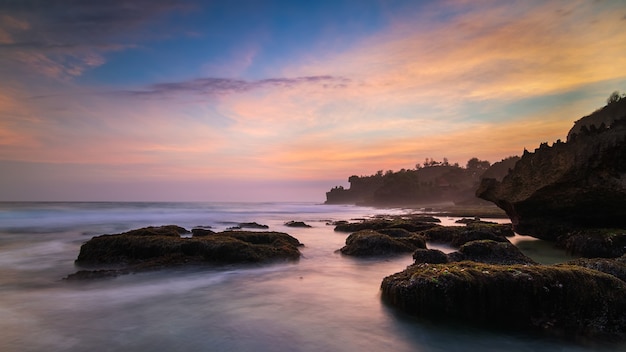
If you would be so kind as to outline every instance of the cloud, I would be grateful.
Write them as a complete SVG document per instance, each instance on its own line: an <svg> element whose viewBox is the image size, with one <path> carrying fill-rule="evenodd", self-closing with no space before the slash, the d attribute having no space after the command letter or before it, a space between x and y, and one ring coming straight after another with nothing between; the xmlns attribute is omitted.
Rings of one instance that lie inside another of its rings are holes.
<svg viewBox="0 0 626 352"><path fill-rule="evenodd" d="M396 99L404 97L403 102L429 98L433 104L445 99L476 100L505 99L552 94L589 84L626 75L621 68L626 66L626 35L622 29L621 12L613 11L618 2L608 2L614 6L605 7L606 3L582 1L472 2L451 1L444 4L435 3L410 16L394 18L391 29L360 41L341 53L328 53L318 56L307 64L298 63L286 69L287 74L293 75L322 72L351 77L363 83L359 96L377 97L383 93L396 95Z"/></svg>
<svg viewBox="0 0 626 352"><path fill-rule="evenodd" d="M259 89L268 88L278 88L287 89L302 85L317 85L323 88L343 88L351 81L346 78L327 75L321 75L319 76L309 76L290 78L271 78L251 81L245 80L225 78L200 78L188 81L163 83L154 84L143 90L139 90L120 92L136 96L173 96L186 94L188 93L213 96L247 92Z"/></svg>
<svg viewBox="0 0 626 352"><path fill-rule="evenodd" d="M134 41L138 41L140 36L147 35L138 29L143 25L168 12L188 9L192 7L188 1L163 0L95 1L59 0L23 0L0 2L0 50L0 64L10 68L17 68L24 74L32 72L55 78L69 78L80 75L87 69L105 64L104 55L109 52L123 50L135 46Z"/></svg>

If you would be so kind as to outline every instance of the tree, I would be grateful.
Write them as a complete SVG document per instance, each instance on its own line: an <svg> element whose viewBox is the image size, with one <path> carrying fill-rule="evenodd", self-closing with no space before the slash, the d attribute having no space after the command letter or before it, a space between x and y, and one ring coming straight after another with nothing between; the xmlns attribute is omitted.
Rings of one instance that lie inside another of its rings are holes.
<svg viewBox="0 0 626 352"><path fill-rule="evenodd" d="M620 95L620 92L618 91L614 91L607 99L607 105L610 105L618 102L626 96L624 95Z"/></svg>
<svg viewBox="0 0 626 352"><path fill-rule="evenodd" d="M466 168L472 177L477 179L479 177L490 167L490 162L485 160L479 160L479 159L475 157L468 160Z"/></svg>

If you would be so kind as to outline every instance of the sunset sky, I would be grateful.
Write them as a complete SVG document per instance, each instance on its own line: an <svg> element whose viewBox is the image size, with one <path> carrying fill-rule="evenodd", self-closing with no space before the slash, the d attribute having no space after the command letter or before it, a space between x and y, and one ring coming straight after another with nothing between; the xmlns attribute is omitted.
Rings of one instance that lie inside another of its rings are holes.
<svg viewBox="0 0 626 352"><path fill-rule="evenodd" d="M464 165L472 156L493 162L565 137L574 121L604 105L611 91L626 91L626 2L622 0L506 1L461 0L453 1L338 1L229 1L126 0L122 1L34 0L0 1L0 200L110 200L269 201L280 200L325 201L325 192L335 185L346 186L349 175L369 175L381 170L412 168L427 157Z"/></svg>

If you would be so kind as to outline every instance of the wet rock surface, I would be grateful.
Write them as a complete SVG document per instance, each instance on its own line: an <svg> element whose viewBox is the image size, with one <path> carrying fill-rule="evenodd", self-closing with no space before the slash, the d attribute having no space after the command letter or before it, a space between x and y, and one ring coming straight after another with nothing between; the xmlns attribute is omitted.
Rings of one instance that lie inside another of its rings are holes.
<svg viewBox="0 0 626 352"><path fill-rule="evenodd" d="M90 269L76 274L75 278L88 278L185 265L256 263L264 263L278 261L295 261L301 257L298 247L302 245L297 239L285 233L275 232L228 231L216 233L205 229L197 229L191 238L180 237L180 233L188 233L185 229L175 226L165 226L139 229L119 234L96 236L82 245L78 257L75 262L77 266Z"/></svg>
<svg viewBox="0 0 626 352"><path fill-rule="evenodd" d="M624 339L626 333L626 283L616 277L575 265L497 265L465 261L440 264L423 263L411 265L404 271L384 278L381 285L383 299L388 303L409 314L432 320L460 323L520 331L530 331L570 338L576 338L582 336L594 338Z"/></svg>
<svg viewBox="0 0 626 352"><path fill-rule="evenodd" d="M438 226L439 219L429 216L412 216L405 218L398 217L394 218L382 218L363 220L359 222L352 222L338 223L335 227L335 231L340 232L354 232L364 230L378 230L395 228L396 229L403 229L412 232L422 231L428 229Z"/></svg>
<svg viewBox="0 0 626 352"><path fill-rule="evenodd" d="M405 253L411 253L419 248L426 248L426 244L425 240L422 236L416 235L394 237L390 235L371 230L362 230L349 235L346 240L346 245L338 251L345 255L362 257L367 256L384 256Z"/></svg>
<svg viewBox="0 0 626 352"><path fill-rule="evenodd" d="M298 221L289 221L284 224L284 225L288 227L303 228L308 228L312 227L312 226L305 223L306 222Z"/></svg>
<svg viewBox="0 0 626 352"><path fill-rule="evenodd" d="M579 255L588 258L615 258L626 254L626 230L616 229L586 229L568 232L565 236L560 236L557 240L557 245L565 249L570 253L574 255Z"/></svg>
<svg viewBox="0 0 626 352"><path fill-rule="evenodd" d="M510 224L469 224L465 226L439 226L420 232L429 241L447 244L453 247L459 247L468 242L479 240L490 240L498 242L510 242L507 238L514 235Z"/></svg>

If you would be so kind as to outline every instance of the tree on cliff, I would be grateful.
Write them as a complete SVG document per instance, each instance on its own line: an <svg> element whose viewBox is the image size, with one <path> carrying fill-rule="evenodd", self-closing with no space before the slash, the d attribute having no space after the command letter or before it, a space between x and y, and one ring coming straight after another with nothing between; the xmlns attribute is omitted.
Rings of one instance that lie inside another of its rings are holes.
<svg viewBox="0 0 626 352"><path fill-rule="evenodd" d="M491 166L490 162L485 160L479 160L479 159L475 157L468 160L466 168L467 170L470 174L472 178L477 179Z"/></svg>
<svg viewBox="0 0 626 352"><path fill-rule="evenodd" d="M614 91L607 99L607 105L611 105L616 103L620 101L621 100L626 98L626 93L620 95L620 92L618 91Z"/></svg>

